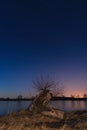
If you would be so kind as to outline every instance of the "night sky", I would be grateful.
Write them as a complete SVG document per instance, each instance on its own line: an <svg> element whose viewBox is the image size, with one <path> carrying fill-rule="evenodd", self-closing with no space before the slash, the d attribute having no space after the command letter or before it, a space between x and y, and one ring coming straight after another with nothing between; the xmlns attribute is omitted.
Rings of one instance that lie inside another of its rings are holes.
<svg viewBox="0 0 87 130"><path fill-rule="evenodd" d="M86 0L81 1L67 0L26 0L2 0L0 3L0 97L16 97L21 93L24 97L34 94L32 81L36 78L42 73L45 75L48 75L58 81L60 81L64 84L65 88L65 95L68 96L72 94L81 96L85 93L87 93L87 5Z"/></svg>

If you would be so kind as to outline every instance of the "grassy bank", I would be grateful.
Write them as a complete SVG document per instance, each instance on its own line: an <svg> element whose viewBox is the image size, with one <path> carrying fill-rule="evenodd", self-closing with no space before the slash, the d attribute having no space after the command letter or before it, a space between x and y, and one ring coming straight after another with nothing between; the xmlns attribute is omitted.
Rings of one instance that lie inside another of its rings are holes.
<svg viewBox="0 0 87 130"><path fill-rule="evenodd" d="M0 130L87 130L87 111L79 111L69 112L65 113L65 115L64 119L61 120L57 118L54 118L50 116L46 116L42 114L37 113L39 114L31 115L31 113L29 111L25 110L21 110L21 111L13 113L8 114L7 116L1 117L0 118Z"/></svg>

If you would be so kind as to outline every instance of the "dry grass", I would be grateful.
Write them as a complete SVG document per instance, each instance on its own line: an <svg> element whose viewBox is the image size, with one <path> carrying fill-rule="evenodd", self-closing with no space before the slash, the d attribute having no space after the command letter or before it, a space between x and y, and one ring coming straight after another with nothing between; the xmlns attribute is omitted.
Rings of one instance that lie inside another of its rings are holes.
<svg viewBox="0 0 87 130"><path fill-rule="evenodd" d="M26 110L22 110L22 111L14 113L12 113L4 117L1 117L0 120L0 130L87 130L87 113L86 111L82 112L78 111L69 113L66 113L66 118L63 120L59 120L58 118L54 118L49 116L45 116L41 114L36 114L32 116L31 113L30 113Z"/></svg>

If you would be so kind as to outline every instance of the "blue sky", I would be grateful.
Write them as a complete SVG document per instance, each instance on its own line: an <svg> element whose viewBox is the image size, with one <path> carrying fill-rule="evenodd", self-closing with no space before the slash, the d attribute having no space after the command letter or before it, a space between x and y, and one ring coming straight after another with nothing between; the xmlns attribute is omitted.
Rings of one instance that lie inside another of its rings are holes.
<svg viewBox="0 0 87 130"><path fill-rule="evenodd" d="M6 97L9 96L14 97L21 93L22 95L27 96L33 94L32 82L36 77L42 73L48 75L49 75L58 81L59 80L64 83L65 89L65 95L69 95L72 93L76 95L78 94L82 95L82 94L87 92L87 86L86 88L87 82L86 80L87 74L87 20L86 13L87 15L86 1L80 2L82 1L67 1L61 0L63 1L53 0L55 1L49 0L34 0L30 1L26 0L25 1L21 0L21 3L19 0L11 1L7 1L5 0L0 2L0 96Z"/></svg>

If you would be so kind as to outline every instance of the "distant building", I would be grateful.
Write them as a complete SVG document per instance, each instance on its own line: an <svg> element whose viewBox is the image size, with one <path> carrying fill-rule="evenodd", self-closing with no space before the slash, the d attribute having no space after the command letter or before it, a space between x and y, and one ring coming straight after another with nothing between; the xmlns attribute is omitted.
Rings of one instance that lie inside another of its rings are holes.
<svg viewBox="0 0 87 130"><path fill-rule="evenodd" d="M22 95L18 95L18 99L22 99L23 98Z"/></svg>

